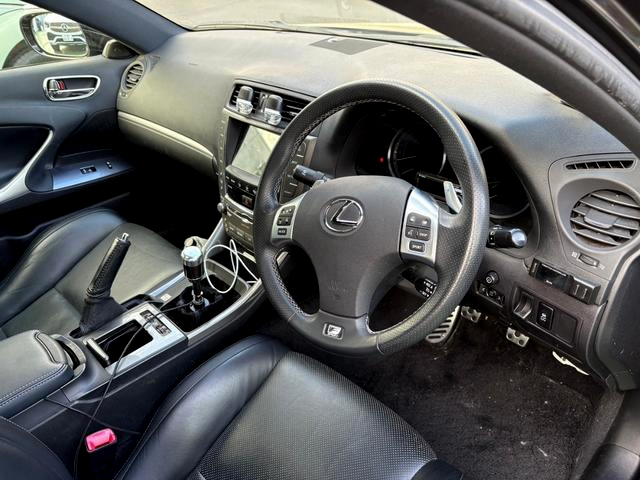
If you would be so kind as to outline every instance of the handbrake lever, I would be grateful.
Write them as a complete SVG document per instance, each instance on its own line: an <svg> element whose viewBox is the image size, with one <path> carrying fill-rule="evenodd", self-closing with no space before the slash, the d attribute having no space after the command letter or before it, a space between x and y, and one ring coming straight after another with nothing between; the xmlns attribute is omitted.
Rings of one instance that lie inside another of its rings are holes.
<svg viewBox="0 0 640 480"><path fill-rule="evenodd" d="M111 295L111 290L113 283L131 244L128 233L124 233L115 239L103 259L86 291L85 303L79 329L84 336L125 312L125 308L116 302Z"/></svg>

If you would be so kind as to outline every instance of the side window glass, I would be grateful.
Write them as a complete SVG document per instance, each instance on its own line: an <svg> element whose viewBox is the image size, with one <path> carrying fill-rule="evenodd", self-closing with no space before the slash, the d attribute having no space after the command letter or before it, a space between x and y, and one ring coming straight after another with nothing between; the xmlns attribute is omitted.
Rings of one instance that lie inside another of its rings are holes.
<svg viewBox="0 0 640 480"><path fill-rule="evenodd" d="M69 19L57 14L18 0L7 0L0 3L0 69L23 67L31 65L89 57L100 54L109 37Z"/></svg>

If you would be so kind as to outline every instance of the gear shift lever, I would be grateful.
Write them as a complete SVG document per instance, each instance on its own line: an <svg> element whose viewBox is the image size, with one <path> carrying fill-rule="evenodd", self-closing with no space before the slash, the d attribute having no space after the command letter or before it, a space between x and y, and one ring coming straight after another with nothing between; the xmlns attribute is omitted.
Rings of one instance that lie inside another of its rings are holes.
<svg viewBox="0 0 640 480"><path fill-rule="evenodd" d="M196 246L187 246L182 251L181 256L183 263L183 267L185 278L192 284L193 298L193 305L197 308L204 305L204 298L203 294L202 281L204 278L204 256L201 249Z"/></svg>

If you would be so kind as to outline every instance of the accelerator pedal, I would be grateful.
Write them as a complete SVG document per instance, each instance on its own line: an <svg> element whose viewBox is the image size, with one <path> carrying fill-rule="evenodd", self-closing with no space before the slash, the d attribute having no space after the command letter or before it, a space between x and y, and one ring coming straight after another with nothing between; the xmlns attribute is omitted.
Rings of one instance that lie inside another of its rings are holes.
<svg viewBox="0 0 640 480"><path fill-rule="evenodd" d="M442 344L450 337L459 318L460 310L460 306L457 306L451 314L434 330L426 337L426 341L431 344L435 345Z"/></svg>

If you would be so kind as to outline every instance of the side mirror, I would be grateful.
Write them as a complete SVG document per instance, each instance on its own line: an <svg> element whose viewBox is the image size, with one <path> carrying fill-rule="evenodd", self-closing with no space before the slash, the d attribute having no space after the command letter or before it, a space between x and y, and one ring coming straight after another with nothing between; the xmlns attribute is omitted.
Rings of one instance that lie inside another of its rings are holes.
<svg viewBox="0 0 640 480"><path fill-rule="evenodd" d="M89 56L90 50L86 37L80 24L67 18L54 13L36 13L23 16L20 22L21 31L27 44L37 52L45 56L59 58L77 58Z"/></svg>

